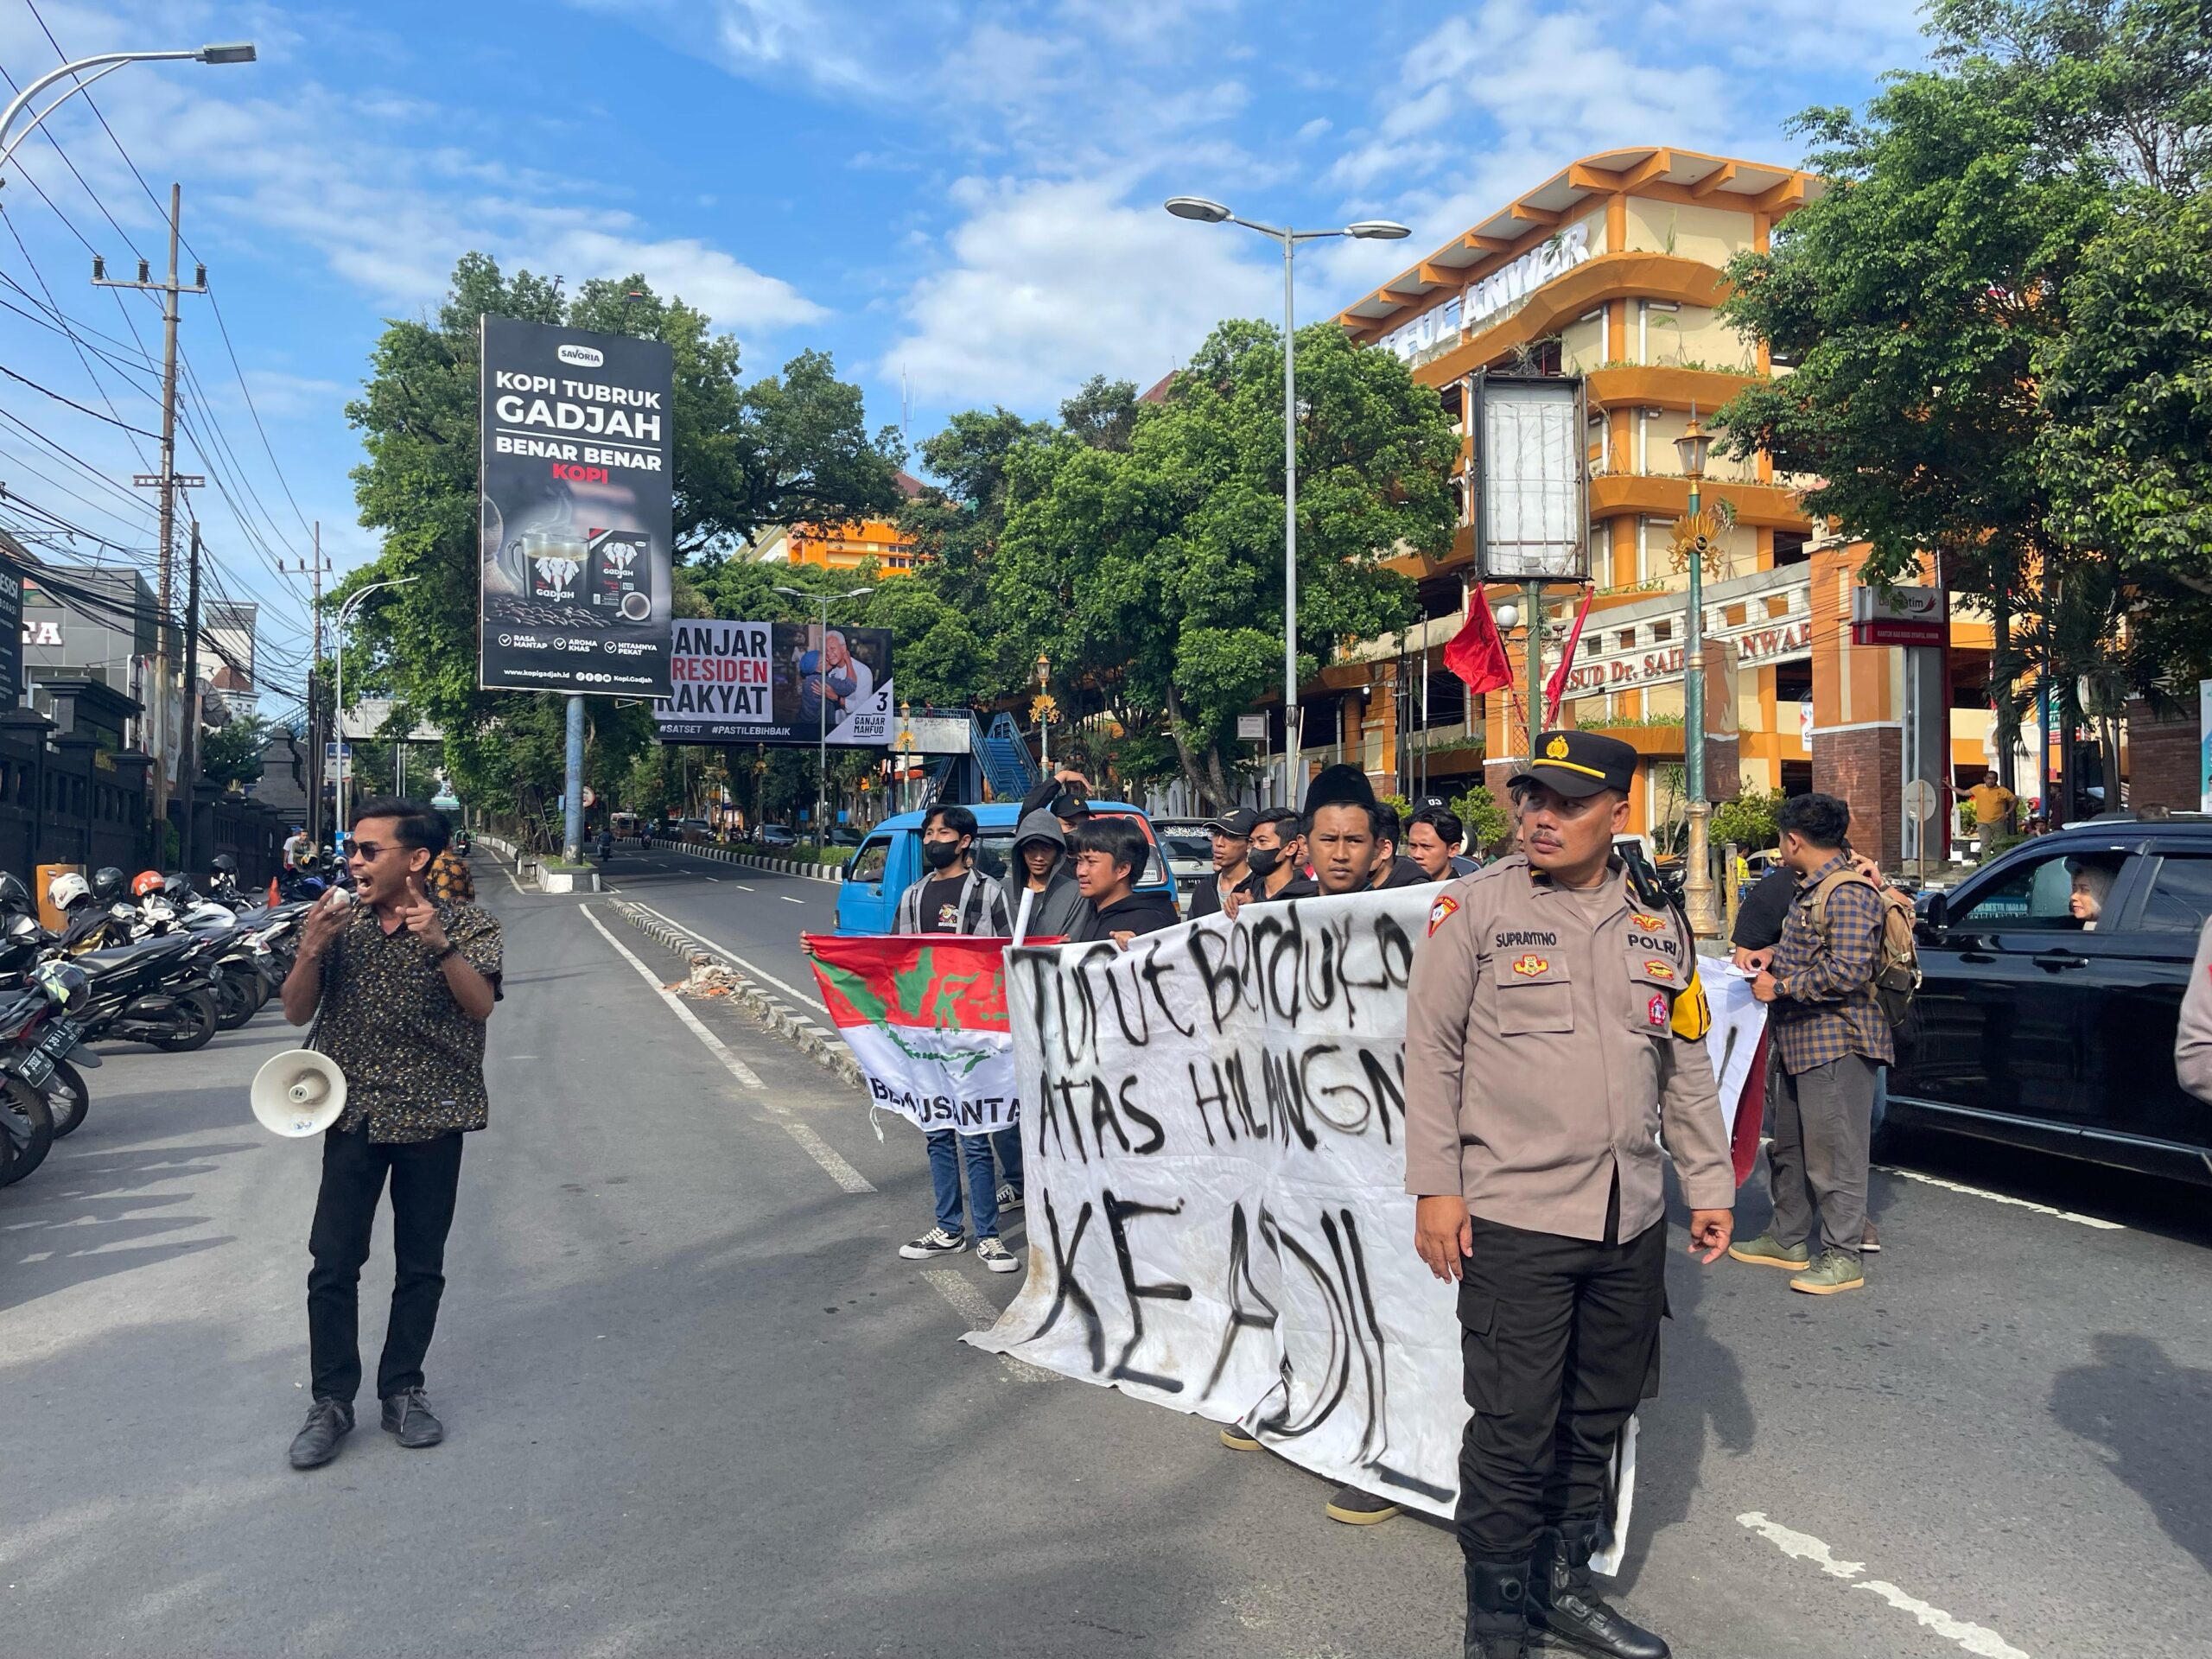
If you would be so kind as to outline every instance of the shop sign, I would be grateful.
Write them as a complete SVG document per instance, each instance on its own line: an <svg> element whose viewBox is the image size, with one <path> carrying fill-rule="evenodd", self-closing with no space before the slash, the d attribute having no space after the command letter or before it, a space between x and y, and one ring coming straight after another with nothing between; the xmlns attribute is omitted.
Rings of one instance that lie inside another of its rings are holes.
<svg viewBox="0 0 2212 1659"><path fill-rule="evenodd" d="M1683 645L1677 643L1640 652L1625 652L1617 658L1583 663L1569 677L1566 696L1570 698L1641 689L1682 678L1685 653ZM1810 655L1810 620L1802 619L1773 622L1719 636L1735 645L1738 667L1764 666Z"/></svg>
<svg viewBox="0 0 2212 1659"><path fill-rule="evenodd" d="M1885 590L1867 585L1854 586L1852 596L1852 643L1856 645L1923 647L1941 648L1945 643L1948 628L1944 590L1932 586L1899 587Z"/></svg>
<svg viewBox="0 0 2212 1659"><path fill-rule="evenodd" d="M1466 289L1462 311L1465 326L1471 327L1590 258L1588 224L1579 222L1564 227L1540 245Z"/></svg>

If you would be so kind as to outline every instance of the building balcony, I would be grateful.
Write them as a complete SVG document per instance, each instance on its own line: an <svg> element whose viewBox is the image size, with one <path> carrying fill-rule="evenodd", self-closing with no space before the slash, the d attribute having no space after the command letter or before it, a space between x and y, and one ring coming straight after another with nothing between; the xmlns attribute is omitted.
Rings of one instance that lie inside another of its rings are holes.
<svg viewBox="0 0 2212 1659"><path fill-rule="evenodd" d="M1688 480L1678 474L1608 471L1593 475L1589 484L1589 513L1593 521L1628 515L1675 518L1688 511ZM1735 508L1739 523L1750 526L1803 531L1810 526L1794 487L1782 484L1707 478L1701 490L1706 502L1725 498Z"/></svg>
<svg viewBox="0 0 2212 1659"><path fill-rule="evenodd" d="M1586 372L1586 394L1593 415L1599 410L1643 406L1686 410L1694 407L1708 416L1744 388L1764 378L1752 369L1738 372L1674 365L1656 364L1605 365Z"/></svg>

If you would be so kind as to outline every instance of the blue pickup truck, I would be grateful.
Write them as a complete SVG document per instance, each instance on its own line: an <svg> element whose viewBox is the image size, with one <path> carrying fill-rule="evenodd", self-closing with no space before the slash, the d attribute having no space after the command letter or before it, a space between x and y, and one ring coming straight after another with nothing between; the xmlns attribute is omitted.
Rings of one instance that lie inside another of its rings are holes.
<svg viewBox="0 0 2212 1659"><path fill-rule="evenodd" d="M846 867L836 905L836 932L841 935L882 935L893 931L898 898L924 872L919 845L924 814L915 812L896 815L874 827ZM978 866L993 877L1002 877L1009 867L1020 804L1006 803L972 806L979 825L975 854ZM1174 899L1174 887L1151 824L1141 809L1122 802L1094 799L1090 804L1095 816L1128 816L1142 826L1152 850L1137 886L1141 890L1162 892Z"/></svg>

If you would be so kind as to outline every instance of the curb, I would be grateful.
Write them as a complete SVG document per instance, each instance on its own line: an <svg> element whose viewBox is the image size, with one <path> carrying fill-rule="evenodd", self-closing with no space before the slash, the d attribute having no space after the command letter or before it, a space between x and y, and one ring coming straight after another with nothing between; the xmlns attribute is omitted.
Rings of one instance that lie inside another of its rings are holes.
<svg viewBox="0 0 2212 1659"><path fill-rule="evenodd" d="M689 933L645 915L638 907L616 899L612 905L632 926L664 946L691 958L709 960L726 970L736 985L733 998L769 1031L806 1054L852 1087L865 1087L865 1080L849 1048L836 1033L802 1014L753 980L743 969Z"/></svg>
<svg viewBox="0 0 2212 1659"><path fill-rule="evenodd" d="M840 885L843 878L843 866L823 866L811 861L779 858L741 852L710 842L694 843L665 842L666 849L701 859Z"/></svg>

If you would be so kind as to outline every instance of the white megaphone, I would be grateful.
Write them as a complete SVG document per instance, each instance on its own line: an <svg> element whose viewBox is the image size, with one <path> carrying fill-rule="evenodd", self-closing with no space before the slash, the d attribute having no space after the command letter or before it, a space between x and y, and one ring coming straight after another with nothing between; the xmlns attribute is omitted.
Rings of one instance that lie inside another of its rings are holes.
<svg viewBox="0 0 2212 1659"><path fill-rule="evenodd" d="M295 1050L273 1055L258 1071L250 1089L250 1103L256 1118L266 1129L286 1138L304 1138L327 1130L340 1117L346 1105L347 1085L342 1071L327 1056L312 1050Z"/></svg>

